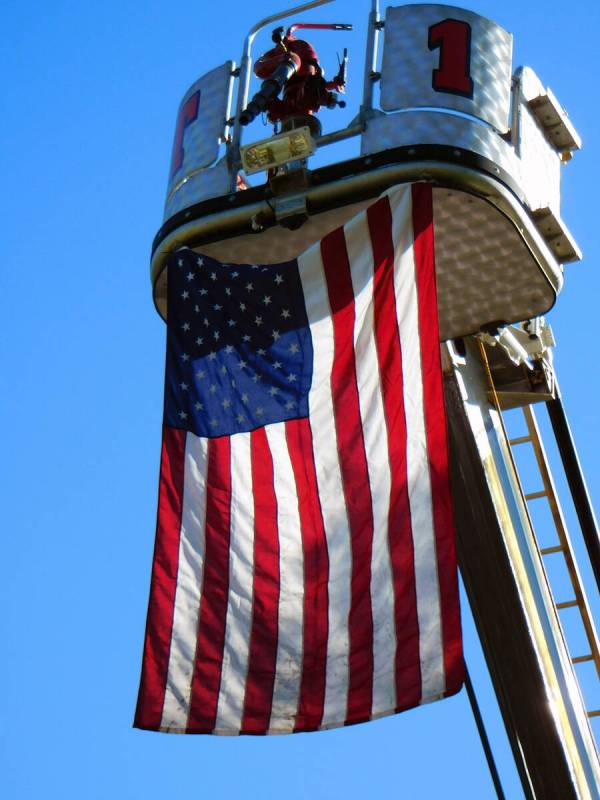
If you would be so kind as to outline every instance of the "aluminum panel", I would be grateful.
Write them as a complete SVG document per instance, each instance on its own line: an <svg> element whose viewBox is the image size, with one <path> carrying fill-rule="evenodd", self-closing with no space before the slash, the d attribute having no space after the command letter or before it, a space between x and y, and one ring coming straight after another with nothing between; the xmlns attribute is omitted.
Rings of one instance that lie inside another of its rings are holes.
<svg viewBox="0 0 600 800"><path fill-rule="evenodd" d="M229 194L231 183L230 173L226 159L222 159L213 167L199 170L196 174L190 175L186 180L182 180L177 189L167 201L165 207L164 220L168 219L180 211L202 201Z"/></svg>
<svg viewBox="0 0 600 800"><path fill-rule="evenodd" d="M417 4L387 9L386 13L381 78L381 107L386 111L425 107L448 108L476 116L505 133L509 128L509 121L512 63L512 35L492 21L466 10L447 5Z"/></svg>
<svg viewBox="0 0 600 800"><path fill-rule="evenodd" d="M173 145L167 192L167 204L182 182L191 175L215 162L219 155L220 140L223 134L230 111L234 64L231 60L201 77L187 91L179 107Z"/></svg>
<svg viewBox="0 0 600 800"><path fill-rule="evenodd" d="M434 144L445 145L468 150L488 158L508 173L517 184L521 184L521 165L512 146L491 128L474 120L449 113L438 111L407 111L395 114L380 114L369 120L361 141L361 154L365 155L397 147L421 144Z"/></svg>

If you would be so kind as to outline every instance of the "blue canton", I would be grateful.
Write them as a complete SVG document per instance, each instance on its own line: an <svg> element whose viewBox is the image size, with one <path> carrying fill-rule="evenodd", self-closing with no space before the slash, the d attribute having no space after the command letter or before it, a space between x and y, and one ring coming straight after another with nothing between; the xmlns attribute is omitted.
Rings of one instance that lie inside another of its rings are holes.
<svg viewBox="0 0 600 800"><path fill-rule="evenodd" d="M227 265L184 248L173 255L168 264L168 329L165 404L165 425L185 429L204 437L215 437L253 430L268 424L308 416L308 394L312 379L313 350L297 263L293 261L267 266L251 264Z"/></svg>

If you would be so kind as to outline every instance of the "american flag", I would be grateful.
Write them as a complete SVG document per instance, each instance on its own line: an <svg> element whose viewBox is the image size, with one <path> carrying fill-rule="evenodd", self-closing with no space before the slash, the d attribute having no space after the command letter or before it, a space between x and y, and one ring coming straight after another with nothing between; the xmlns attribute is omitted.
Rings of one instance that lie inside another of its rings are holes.
<svg viewBox="0 0 600 800"><path fill-rule="evenodd" d="M293 261L280 264L226 264L184 248L173 255L168 266L168 336L164 420L157 531L136 727L186 733L255 734L309 731L365 721L452 694L462 686L463 668L436 305L432 197L428 185L398 186Z"/></svg>

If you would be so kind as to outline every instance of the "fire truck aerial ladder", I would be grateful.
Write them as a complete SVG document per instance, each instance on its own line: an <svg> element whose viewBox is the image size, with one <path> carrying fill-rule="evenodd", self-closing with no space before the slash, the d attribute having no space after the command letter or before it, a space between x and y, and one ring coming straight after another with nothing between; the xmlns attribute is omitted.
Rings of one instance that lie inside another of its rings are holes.
<svg viewBox="0 0 600 800"><path fill-rule="evenodd" d="M391 185L424 181L432 185L441 348L449 426L452 487L460 569L526 798L539 799L600 798L600 762L590 722L600 711L585 706L577 678L579 669L592 665L600 677L600 649L589 598L600 586L600 549L598 529L565 413L552 360L554 340L544 315L554 304L565 282L565 265L582 257L560 214L560 170L582 144L561 104L530 67L513 68L511 35L498 24L471 11L437 4L399 5L381 14L377 0L370 7L361 105L349 126L323 134L317 111L333 126L346 84L347 50L333 79L327 80L317 52L303 36L320 27L341 43L350 25L298 22L304 12L332 1L315 0L263 19L247 34L239 67L231 59L199 78L183 97L177 121L164 218L152 248L151 277L157 312L166 317L166 260L177 248L190 247L224 261L276 263L291 259L350 218ZM534 409L546 407L581 529L569 533ZM313 169L310 158L324 147L353 137L360 141L360 156ZM571 653L564 631L564 614L580 614L587 649ZM596 584L584 586L570 536L584 541ZM251 94L255 35L272 25L273 47L254 61L258 85ZM534 524L539 504L546 504L555 535L550 541ZM552 559L564 559L570 591L550 580ZM263 112L275 127L272 136L256 140L252 121ZM518 468L524 456L534 464L539 480L530 487L531 471ZM291 25L275 27L285 17Z"/></svg>

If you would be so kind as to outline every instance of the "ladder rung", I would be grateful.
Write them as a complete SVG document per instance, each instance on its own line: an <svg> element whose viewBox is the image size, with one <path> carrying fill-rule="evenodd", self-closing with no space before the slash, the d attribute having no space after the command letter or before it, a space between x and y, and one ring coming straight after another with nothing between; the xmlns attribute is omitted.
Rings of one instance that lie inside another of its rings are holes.
<svg viewBox="0 0 600 800"><path fill-rule="evenodd" d="M589 711L587 712L587 716L591 718L592 717L599 717L600 715L600 710L595 710L593 711Z"/></svg>
<svg viewBox="0 0 600 800"><path fill-rule="evenodd" d="M579 602L576 598L575 600L567 601L559 603L556 604L556 608L559 609L563 609L568 608L575 607L579 605Z"/></svg>
<svg viewBox="0 0 600 800"><path fill-rule="evenodd" d="M593 661L594 659L593 654L588 654L590 655L580 656L576 657L571 660L573 664L586 662Z"/></svg>
<svg viewBox="0 0 600 800"><path fill-rule="evenodd" d="M530 500L549 496L545 490L541 490L541 491L534 492L529 494L526 494L525 497L526 500Z"/></svg>
<svg viewBox="0 0 600 800"><path fill-rule="evenodd" d="M564 546L562 545L555 545L557 546L553 546L541 549L540 552L543 555L564 551Z"/></svg>
<svg viewBox="0 0 600 800"><path fill-rule="evenodd" d="M508 441L511 446L532 441L531 437L527 435L525 436L517 437Z"/></svg>

